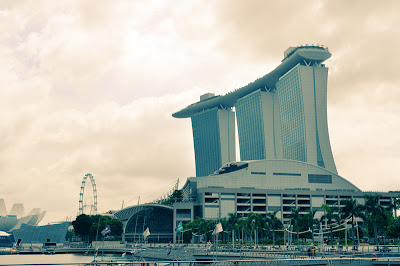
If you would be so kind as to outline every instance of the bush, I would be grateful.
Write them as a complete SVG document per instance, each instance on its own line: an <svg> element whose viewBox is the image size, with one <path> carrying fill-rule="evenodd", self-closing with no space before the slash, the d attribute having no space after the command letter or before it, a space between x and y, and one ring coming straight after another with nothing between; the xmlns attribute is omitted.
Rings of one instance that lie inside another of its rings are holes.
<svg viewBox="0 0 400 266"><path fill-rule="evenodd" d="M280 239L274 242L277 244L278 245L284 245L284 239Z"/></svg>
<svg viewBox="0 0 400 266"><path fill-rule="evenodd" d="M261 243L262 242L261 244L271 244L274 242L270 239L262 239ZM276 240L275 242L277 242Z"/></svg>

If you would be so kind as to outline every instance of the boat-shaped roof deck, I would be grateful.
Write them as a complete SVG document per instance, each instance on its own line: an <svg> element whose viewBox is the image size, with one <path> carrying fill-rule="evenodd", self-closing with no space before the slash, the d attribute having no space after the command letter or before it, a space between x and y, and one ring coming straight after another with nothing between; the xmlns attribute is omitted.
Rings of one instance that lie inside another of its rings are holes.
<svg viewBox="0 0 400 266"><path fill-rule="evenodd" d="M266 88L270 89L274 89L277 82L282 76L299 63L305 61L309 61L321 63L331 57L331 54L328 49L322 46L300 46L293 48L289 48L290 50L282 61L281 64L272 71L264 76L245 86L228 93L222 96L220 95L216 96L194 103L179 111L172 114L173 117L178 118L188 118L201 111L215 107L230 108L234 106L237 100L257 90Z"/></svg>

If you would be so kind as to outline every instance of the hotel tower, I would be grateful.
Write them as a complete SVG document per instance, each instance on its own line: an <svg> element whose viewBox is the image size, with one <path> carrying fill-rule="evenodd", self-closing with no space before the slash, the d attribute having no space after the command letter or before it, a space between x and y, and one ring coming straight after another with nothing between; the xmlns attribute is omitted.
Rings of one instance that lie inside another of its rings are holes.
<svg viewBox="0 0 400 266"><path fill-rule="evenodd" d="M241 161L271 159L284 159L305 162L321 167L337 174L336 168L330 145L327 121L327 82L328 70L322 63L331 56L330 52L322 46L300 46L288 48L284 54L284 58L279 66L268 74L248 85L222 96L216 96L210 93L201 96L200 101L189 106L184 109L173 114L177 118L191 117L192 121L196 166L196 176L205 176L211 174L227 163L235 161L235 142L234 109L236 113Z"/></svg>

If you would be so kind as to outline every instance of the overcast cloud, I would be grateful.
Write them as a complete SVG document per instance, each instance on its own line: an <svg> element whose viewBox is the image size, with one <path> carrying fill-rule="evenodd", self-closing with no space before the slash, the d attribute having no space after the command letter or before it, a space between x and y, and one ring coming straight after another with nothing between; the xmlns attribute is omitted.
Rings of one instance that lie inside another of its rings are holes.
<svg viewBox="0 0 400 266"><path fill-rule="evenodd" d="M205 91L222 94L242 86L266 74L278 65L287 47L305 44L325 44L333 55L325 64L330 69L328 83L328 119L332 149L339 173L361 189L377 191L400 190L398 179L400 152L400 79L399 70L400 54L399 1L134 1L11 1L0 1L0 198L4 198L9 209L13 203L24 203L26 211L36 206L48 211L43 223L58 221L76 215L82 178L87 173L92 173L96 181L100 211L135 203L138 196L149 198L178 179L183 183L187 177L195 175L193 143L190 119L173 119L170 114L198 100Z"/></svg>

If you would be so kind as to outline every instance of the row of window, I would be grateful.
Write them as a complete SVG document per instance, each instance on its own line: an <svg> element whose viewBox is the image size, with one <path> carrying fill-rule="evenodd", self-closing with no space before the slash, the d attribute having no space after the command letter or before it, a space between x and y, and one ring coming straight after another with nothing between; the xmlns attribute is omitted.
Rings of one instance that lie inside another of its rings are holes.
<svg viewBox="0 0 400 266"><path fill-rule="evenodd" d="M218 109L214 108L203 112L196 115L192 117L192 123L194 146L195 151L196 171L196 176L206 176L211 174L221 166L220 141L220 134L218 116Z"/></svg>
<svg viewBox="0 0 400 266"><path fill-rule="evenodd" d="M309 174L308 177L308 182L311 183L317 183L328 184L332 184L332 177L331 175L313 174Z"/></svg>
<svg viewBox="0 0 400 266"><path fill-rule="evenodd" d="M313 183L328 184L332 184L332 175L313 174L309 174L308 177L308 183ZM301 174L299 173L273 173L273 175L280 176L301 176ZM256 175L266 175L266 172L251 172L251 174Z"/></svg>
<svg viewBox="0 0 400 266"><path fill-rule="evenodd" d="M306 150L304 110L303 105L302 92L299 69L297 66L280 79L277 84L277 88L280 112L283 155L284 159L291 159L305 162L307 158Z"/></svg>
<svg viewBox="0 0 400 266"><path fill-rule="evenodd" d="M241 99L235 104L239 138L240 151L240 155L242 160L252 160L265 159L265 154L264 123L262 111L261 92L259 91L251 94L246 97Z"/></svg>
<svg viewBox="0 0 400 266"><path fill-rule="evenodd" d="M282 176L301 176L301 174L299 173L275 173L274 171L273 175ZM252 175L266 175L266 172L251 172Z"/></svg>

